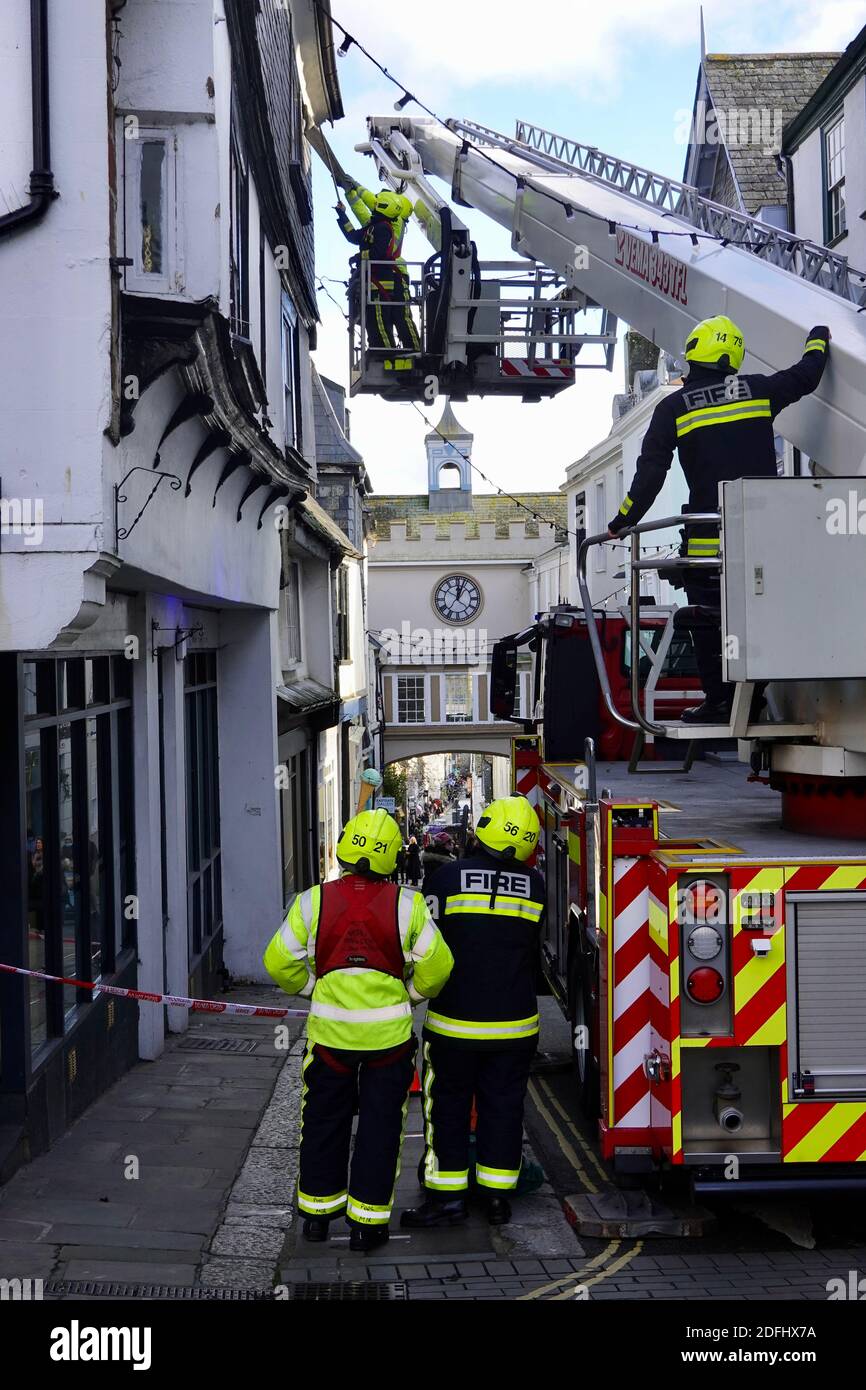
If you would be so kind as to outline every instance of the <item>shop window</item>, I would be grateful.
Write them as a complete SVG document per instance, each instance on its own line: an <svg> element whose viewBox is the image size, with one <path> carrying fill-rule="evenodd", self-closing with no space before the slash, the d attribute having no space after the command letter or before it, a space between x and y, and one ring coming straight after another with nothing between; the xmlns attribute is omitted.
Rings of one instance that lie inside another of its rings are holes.
<svg viewBox="0 0 866 1390"><path fill-rule="evenodd" d="M24 774L27 958L31 968L92 982L112 974L122 945L134 945L134 918L124 939L122 894L134 885L131 707L128 698L111 698L110 662L124 658L78 657L25 661L21 670L24 694ZM31 980L29 986L30 1044L32 1054L73 1025L77 1008L91 1003L91 991Z"/></svg>

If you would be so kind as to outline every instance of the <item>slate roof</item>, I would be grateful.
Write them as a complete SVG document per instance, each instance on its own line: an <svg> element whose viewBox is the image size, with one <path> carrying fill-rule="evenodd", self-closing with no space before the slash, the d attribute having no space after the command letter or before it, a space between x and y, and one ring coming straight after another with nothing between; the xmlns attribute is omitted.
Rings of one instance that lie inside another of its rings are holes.
<svg viewBox="0 0 866 1390"><path fill-rule="evenodd" d="M746 212L753 214L762 206L783 204L786 200L786 182L779 176L774 148L781 145L782 129L806 104L840 57L838 52L792 53L758 54L707 54L704 60L704 71L715 111L719 113L738 112L744 129L744 140L725 138L725 146ZM745 135L749 118L744 114L755 110L766 114L758 139ZM734 123L726 118L726 126Z"/></svg>
<svg viewBox="0 0 866 1390"><path fill-rule="evenodd" d="M472 511L430 511L428 494L410 495L371 495L364 502L369 511L372 535L382 539L390 537L390 522L407 522L407 537L419 537L418 525L421 521L437 523L437 535L446 536L451 522L465 522L467 538L478 536L478 522L496 522L496 536L508 538L510 521L526 521L528 536L538 536L538 523L523 508L506 496L474 493ZM545 521L549 520L564 532L567 525L567 499L561 492L516 493L515 498L534 511Z"/></svg>

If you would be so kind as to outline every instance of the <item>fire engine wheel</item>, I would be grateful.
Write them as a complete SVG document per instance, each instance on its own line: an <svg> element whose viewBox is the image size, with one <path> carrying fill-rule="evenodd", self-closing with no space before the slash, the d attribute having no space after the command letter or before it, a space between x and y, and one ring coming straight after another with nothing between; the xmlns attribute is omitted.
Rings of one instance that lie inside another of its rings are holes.
<svg viewBox="0 0 866 1390"><path fill-rule="evenodd" d="M600 1079L597 1063L592 1050L592 1041L594 1034L594 1011L587 963L579 956L573 967L571 994L571 1043L573 1068L581 1110L587 1119L594 1120L600 1115Z"/></svg>

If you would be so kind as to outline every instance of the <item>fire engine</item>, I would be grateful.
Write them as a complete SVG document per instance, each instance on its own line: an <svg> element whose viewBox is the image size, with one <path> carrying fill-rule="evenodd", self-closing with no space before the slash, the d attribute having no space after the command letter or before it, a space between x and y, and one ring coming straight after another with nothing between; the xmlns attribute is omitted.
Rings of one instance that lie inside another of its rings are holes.
<svg viewBox="0 0 866 1390"><path fill-rule="evenodd" d="M597 1122L602 1153L622 1172L679 1167L702 1190L724 1190L735 1164L738 1192L780 1184L849 1186L866 1179L866 609L861 600L866 570L859 528L866 492L866 280L834 252L704 199L693 188L523 122L511 138L470 122L371 117L365 148L392 186L411 191L436 253L418 274L416 302L425 330L418 359L387 392L417 400L430 376L442 391L551 394L599 347L607 367L617 317L675 355L696 320L724 311L744 330L747 372L790 366L814 323L832 327L832 359L819 390L779 416L779 432L812 460L809 476L739 480L721 485L718 510L696 518L722 527L719 558L660 557L650 543L682 518L648 518L629 531L631 600L615 615L594 610L586 578L588 558L607 535L586 536L579 549L580 608L559 607L501 646L494 663L493 698L505 710L518 646L534 648L536 710L514 744L515 787L538 807L548 896L544 951L548 978L572 1024L580 1104ZM687 609L657 610L641 603L640 576L711 565L721 570L724 672L736 692L729 724L697 727L679 721L683 703L694 703L695 672L675 668L701 615ZM457 207L471 206L510 229L527 298L519 311L508 294L508 267L486 272L456 215L436 192L429 176L444 180ZM383 367L354 339L353 390L382 390ZM577 335L575 315L603 312L600 332ZM667 764L646 757L661 742L684 755ZM521 313L521 356L513 363L514 318ZM752 715L755 688L766 690L767 709Z"/></svg>

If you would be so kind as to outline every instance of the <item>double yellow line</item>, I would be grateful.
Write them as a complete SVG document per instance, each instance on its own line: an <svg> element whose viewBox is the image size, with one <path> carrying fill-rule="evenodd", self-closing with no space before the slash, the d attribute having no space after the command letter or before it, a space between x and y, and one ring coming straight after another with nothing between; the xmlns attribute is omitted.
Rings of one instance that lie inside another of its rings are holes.
<svg viewBox="0 0 866 1390"><path fill-rule="evenodd" d="M598 1178L603 1186L609 1184L608 1176L593 1150L585 1141L547 1082L542 1077L529 1082L529 1093L537 1110L554 1137L560 1149L579 1179L583 1190L596 1195L600 1190ZM643 1241L635 1241L631 1248L621 1253L624 1241L617 1239L612 1241L580 1270L541 1286L520 1297L517 1301L541 1299L548 1301L572 1300L579 1290L587 1289L609 1277L631 1261L643 1249ZM556 1115L560 1116L565 1128L557 1122Z"/></svg>

